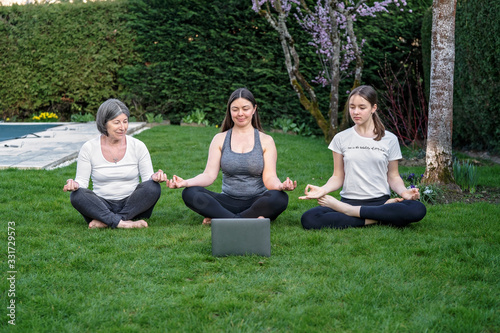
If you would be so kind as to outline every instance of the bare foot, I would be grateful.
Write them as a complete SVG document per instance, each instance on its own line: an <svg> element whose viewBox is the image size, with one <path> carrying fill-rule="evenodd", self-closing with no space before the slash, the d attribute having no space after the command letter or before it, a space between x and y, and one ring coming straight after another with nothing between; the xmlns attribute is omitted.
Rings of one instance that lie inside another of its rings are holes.
<svg viewBox="0 0 500 333"><path fill-rule="evenodd" d="M134 228L145 228L149 227L148 223L144 220L140 220L132 222L134 224Z"/></svg>
<svg viewBox="0 0 500 333"><path fill-rule="evenodd" d="M123 221L121 220L117 226L117 228L147 228L148 226L147 222L143 220L133 221Z"/></svg>
<svg viewBox="0 0 500 333"><path fill-rule="evenodd" d="M88 224L89 229L94 228L106 228L109 226L104 223L98 220L93 220Z"/></svg>
<svg viewBox="0 0 500 333"><path fill-rule="evenodd" d="M337 199L329 195L324 195L324 196L318 199L318 202L321 206L330 208L335 210L339 212L344 212L345 208L343 203Z"/></svg>
<svg viewBox="0 0 500 333"><path fill-rule="evenodd" d="M404 201L404 199L402 198L391 198L384 203L385 204L396 203Z"/></svg>
<svg viewBox="0 0 500 333"><path fill-rule="evenodd" d="M360 210L360 206L353 206L346 203L342 202L335 198L329 195L326 195L318 199L318 202L321 206L330 208L338 212L344 213L345 214L349 216L357 217L361 217L359 215Z"/></svg>
<svg viewBox="0 0 500 333"><path fill-rule="evenodd" d="M211 224L211 218L207 217L206 216L203 220L202 225L210 226Z"/></svg>
<svg viewBox="0 0 500 333"><path fill-rule="evenodd" d="M264 219L266 217L262 216L257 217L260 219Z"/></svg>

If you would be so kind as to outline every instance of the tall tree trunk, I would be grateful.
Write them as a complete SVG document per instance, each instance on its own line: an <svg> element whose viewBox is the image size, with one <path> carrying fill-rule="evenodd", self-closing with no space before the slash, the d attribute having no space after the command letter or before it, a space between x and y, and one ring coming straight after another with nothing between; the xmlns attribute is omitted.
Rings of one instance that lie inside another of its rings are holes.
<svg viewBox="0 0 500 333"><path fill-rule="evenodd" d="M430 90L428 128L426 156L426 170L424 178L424 183L454 184L452 158L452 133L453 111L453 86L455 51L455 24L456 0L433 0L433 8L431 54L431 67Z"/></svg>

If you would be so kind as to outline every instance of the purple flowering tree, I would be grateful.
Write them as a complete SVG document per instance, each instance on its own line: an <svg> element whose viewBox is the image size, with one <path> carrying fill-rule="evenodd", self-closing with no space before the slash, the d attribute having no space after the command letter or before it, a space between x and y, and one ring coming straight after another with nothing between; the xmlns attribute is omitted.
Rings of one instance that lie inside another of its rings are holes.
<svg viewBox="0 0 500 333"><path fill-rule="evenodd" d="M354 31L354 24L357 16L374 16L378 12L384 11L388 12L388 6L393 3L397 7L406 6L406 0L385 0L378 2L363 0L317 0L314 7L309 7L305 0L252 0L254 10L264 17L271 26L278 32L285 59L285 63L291 84L303 107L310 112L323 132L328 142L338 130L339 98L339 84L342 79L353 75L353 87L359 86L361 82L363 64L362 51L364 40L357 37ZM300 25L310 36L310 44L315 47L322 70L315 79L308 79L303 76L300 70L300 58L295 46L295 42L288 29L287 23L291 16L298 21ZM330 87L330 95L328 115L328 120L323 116L312 83ZM354 70L349 71L352 66L354 62Z"/></svg>

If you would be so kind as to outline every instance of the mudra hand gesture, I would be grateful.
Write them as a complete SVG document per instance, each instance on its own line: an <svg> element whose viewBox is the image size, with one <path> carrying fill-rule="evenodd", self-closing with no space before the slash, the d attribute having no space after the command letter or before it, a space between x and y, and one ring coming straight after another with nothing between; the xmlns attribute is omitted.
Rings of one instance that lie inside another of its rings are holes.
<svg viewBox="0 0 500 333"><path fill-rule="evenodd" d="M317 186L308 184L305 189L304 194L305 192L305 196L302 196L298 198L303 200L307 199L318 199L322 197L327 194L326 190L322 187Z"/></svg>
<svg viewBox="0 0 500 333"><path fill-rule="evenodd" d="M160 169L155 173L151 176L151 178L152 180L158 183L160 183L164 182L168 180L167 175Z"/></svg>
<svg viewBox="0 0 500 333"><path fill-rule="evenodd" d="M187 181L180 177L175 175L172 176L174 177L170 180L167 179L166 182L166 186L167 186L172 189L179 188L187 187L188 184Z"/></svg>
<svg viewBox="0 0 500 333"><path fill-rule="evenodd" d="M63 190L65 192L70 192L75 191L79 189L79 185L76 181L72 179L68 179L66 185L64 185Z"/></svg>
<svg viewBox="0 0 500 333"><path fill-rule="evenodd" d="M281 191L293 191L297 186L297 181L292 181L288 176L285 181L281 184Z"/></svg>
<svg viewBox="0 0 500 333"><path fill-rule="evenodd" d="M401 193L401 197L406 200L418 200L420 197L419 189L417 188L411 188L406 190Z"/></svg>

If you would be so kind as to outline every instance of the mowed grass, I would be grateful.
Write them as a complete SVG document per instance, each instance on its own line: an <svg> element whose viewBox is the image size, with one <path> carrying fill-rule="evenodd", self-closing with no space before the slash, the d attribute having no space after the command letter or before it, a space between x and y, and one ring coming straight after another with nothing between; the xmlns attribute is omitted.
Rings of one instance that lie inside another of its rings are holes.
<svg viewBox="0 0 500 333"><path fill-rule="evenodd" d="M181 199L181 190L171 190L165 187L146 230L89 230L81 216L71 206L68 193L61 191L66 179L75 177L76 164L53 170L0 170L0 209L3 257L7 259L8 221L15 222L15 282L16 326L9 325L9 269L4 259L1 287L2 294L0 331L40 332L396 332L500 332L500 207L489 203L437 205L429 206L425 219L404 229L379 226L358 229L306 231L300 225L301 214L317 203L297 200L307 183L322 185L332 174L332 154L321 139L271 133L278 147L278 174L282 180L287 176L298 181L298 188L289 194L289 207L271 226L272 256L268 258L256 256L215 258L211 254L210 228L201 225L202 217L186 208ZM137 135L149 148L155 168L187 178L204 171L210 141L218 129L171 126L158 126ZM500 166L481 167L480 185L500 187ZM221 177L210 188L220 192ZM404 171L421 172L421 168L405 168Z"/></svg>

